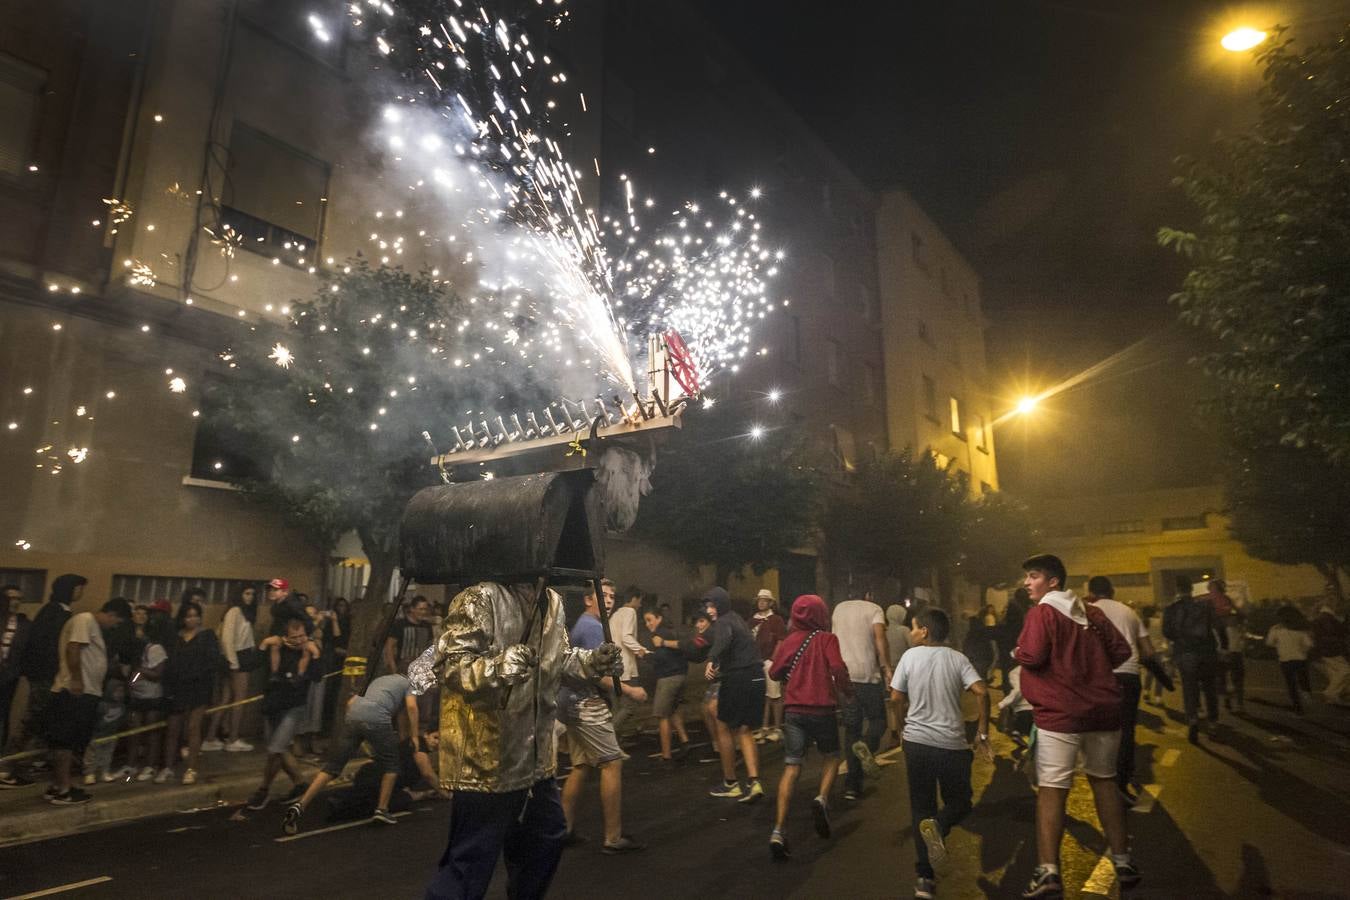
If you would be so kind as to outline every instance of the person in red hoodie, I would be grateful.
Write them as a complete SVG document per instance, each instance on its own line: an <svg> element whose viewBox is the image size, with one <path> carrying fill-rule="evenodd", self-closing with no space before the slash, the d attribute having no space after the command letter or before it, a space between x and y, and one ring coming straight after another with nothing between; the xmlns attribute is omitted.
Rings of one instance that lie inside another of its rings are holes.
<svg viewBox="0 0 1350 900"><path fill-rule="evenodd" d="M1072 786L1077 758L1081 752L1118 881L1123 888L1137 884L1141 876L1130 857L1122 800L1115 786L1116 761L1120 738L1120 689L1112 670L1131 657L1130 645L1100 609L1085 603L1066 587L1067 572L1060 558L1045 553L1024 561L1025 585L1035 606L1028 612L1013 657L1022 667L1020 684L1023 695L1032 705L1036 729L1036 768L1038 776L1037 829L1039 863L1022 898L1059 897L1063 892L1058 863L1068 793Z"/></svg>
<svg viewBox="0 0 1350 900"><path fill-rule="evenodd" d="M783 684L785 716L783 728L784 758L785 767L778 788L776 822L770 838L770 850L774 859L785 860L790 856L784 829L789 805L805 754L812 741L823 756L819 792L812 802L815 829L821 838L829 838L831 831L828 810L828 798L838 769L839 741L836 694L851 695L852 685L836 636L830 632L830 616L827 606L818 595L800 595L792 605L789 631L773 655L768 676Z"/></svg>

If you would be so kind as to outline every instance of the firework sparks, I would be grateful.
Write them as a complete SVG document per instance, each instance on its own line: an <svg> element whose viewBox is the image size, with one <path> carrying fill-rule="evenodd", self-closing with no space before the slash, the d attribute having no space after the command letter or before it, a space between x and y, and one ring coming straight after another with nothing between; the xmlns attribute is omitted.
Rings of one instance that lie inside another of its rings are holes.
<svg viewBox="0 0 1350 900"><path fill-rule="evenodd" d="M293 355L289 349L280 343L276 343L268 357L273 360L276 365L284 369L288 369L294 360Z"/></svg>

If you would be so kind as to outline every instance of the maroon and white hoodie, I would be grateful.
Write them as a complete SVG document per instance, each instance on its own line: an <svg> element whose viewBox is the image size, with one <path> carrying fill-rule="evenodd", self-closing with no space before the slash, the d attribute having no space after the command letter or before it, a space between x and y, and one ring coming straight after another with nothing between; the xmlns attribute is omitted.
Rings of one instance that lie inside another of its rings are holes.
<svg viewBox="0 0 1350 900"><path fill-rule="evenodd" d="M1023 667L1020 680L1021 693L1033 705L1033 718L1038 728L1057 733L1079 733L1120 729L1121 692L1112 670L1131 656L1129 644L1101 610L1085 603L1070 591L1052 591L1027 613L1013 658Z"/></svg>

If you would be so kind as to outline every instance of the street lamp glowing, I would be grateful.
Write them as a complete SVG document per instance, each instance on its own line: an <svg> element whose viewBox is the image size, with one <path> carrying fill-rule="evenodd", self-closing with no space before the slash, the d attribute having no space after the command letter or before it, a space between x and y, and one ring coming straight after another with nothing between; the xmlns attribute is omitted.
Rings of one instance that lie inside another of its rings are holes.
<svg viewBox="0 0 1350 900"><path fill-rule="evenodd" d="M780 390L775 388L769 391L767 398L771 404L777 404L780 400L782 395Z"/></svg>
<svg viewBox="0 0 1350 900"><path fill-rule="evenodd" d="M754 425L751 429L749 434L752 440L760 440L764 435L765 429L759 425Z"/></svg>
<svg viewBox="0 0 1350 900"><path fill-rule="evenodd" d="M1242 27L1234 30L1225 35L1220 42L1224 49L1233 52L1242 52L1252 49L1262 43L1268 36L1266 32L1248 27Z"/></svg>
<svg viewBox="0 0 1350 900"><path fill-rule="evenodd" d="M1027 414L1035 410L1039 401L1038 397L1030 396L1025 396L1016 404L1016 412L1019 414Z"/></svg>

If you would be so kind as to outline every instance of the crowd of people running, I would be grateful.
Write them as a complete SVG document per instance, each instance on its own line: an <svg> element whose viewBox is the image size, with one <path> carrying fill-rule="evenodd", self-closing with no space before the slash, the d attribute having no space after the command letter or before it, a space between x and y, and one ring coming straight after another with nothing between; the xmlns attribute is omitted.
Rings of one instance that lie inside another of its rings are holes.
<svg viewBox="0 0 1350 900"><path fill-rule="evenodd" d="M783 760L768 851L777 860L791 859L788 817L804 761L813 746L823 759L810 810L814 832L828 839L836 774L843 768L843 802L858 802L885 741L903 748L916 844L916 898L934 897L947 834L972 810L971 765L976 754L989 758L991 722L1012 739L1014 757L1037 791L1038 866L1023 897L1054 897L1063 891L1057 864L1066 800L1081 759L1121 886L1141 877L1129 852L1123 811L1136 802L1134 731L1140 702L1158 703L1179 677L1189 739L1196 743L1221 712L1243 710L1246 649L1252 636L1275 650L1294 711L1302 712L1311 660L1326 676L1326 699L1343 703L1350 685L1346 624L1327 606L1310 622L1292 605L1281 607L1265 634L1251 634L1248 611L1232 601L1217 578L1198 597L1189 579L1178 577L1175 600L1161 611L1118 603L1109 578L1092 577L1082 598L1067 587L1066 569L1055 556L1028 559L1025 579L999 618L991 605L968 619L959 651L948 645L955 629L946 611L905 601L884 607L864 591L830 607L817 595L801 595L784 611L770 590L760 590L746 619L721 587L710 589L685 623L632 587L620 597L609 580L586 592L568 635L573 648L600 648L608 632L621 657L612 676L560 688L557 722L571 769L561 793L566 846L585 842L573 827L591 769L598 773L603 824L602 853L623 855L644 849L622 822L622 767L644 714L655 720L659 766L677 767L695 747L684 717L687 697L697 705L722 777L709 793L714 800L753 805L769 795L760 777L759 748L781 741ZM284 772L292 783L281 818L285 831L295 834L307 809L364 746L372 758L349 789L329 796L329 815L367 815L392 825L399 802L444 795L436 776L439 708L435 693L409 680L409 669L435 641L441 611L421 596L411 599L389 631L379 663L384 674L347 702L341 740L329 746L318 776L306 781L294 759L312 757L337 712L338 681L351 632L351 609L340 597L328 609L278 579L237 593L215 630L204 627L204 591L189 587L178 601L137 605L115 597L93 611L76 612L86 579L63 574L32 622L17 609L24 599L16 586L5 587L0 602L0 748L0 787L21 788L49 769L48 801L62 806L90 801L82 782L195 783L210 768L202 753L254 751L243 730L247 703L260 698L266 749L262 780L245 806L254 812L268 806L275 777ZM3 734L20 679L27 679L29 704L13 734ZM968 691L977 711L972 732L961 704ZM259 634L259 607L269 609L267 633Z"/></svg>

